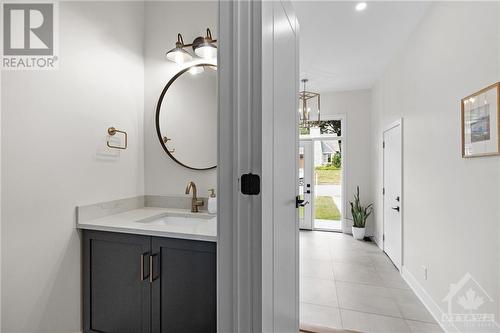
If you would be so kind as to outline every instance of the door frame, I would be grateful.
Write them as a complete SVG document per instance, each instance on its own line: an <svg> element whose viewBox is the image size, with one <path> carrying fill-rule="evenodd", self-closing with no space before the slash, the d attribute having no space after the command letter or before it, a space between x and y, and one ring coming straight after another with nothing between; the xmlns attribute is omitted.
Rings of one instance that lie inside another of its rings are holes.
<svg viewBox="0 0 500 333"><path fill-rule="evenodd" d="M385 137L385 133L394 128L400 126L401 159L401 163L400 167L401 171L400 188L400 207L401 229L401 263L394 263L399 270L401 275L402 274L404 262L404 203L405 197L403 193L404 185L403 181L404 177L403 178L404 167L403 169L404 161L403 130L403 118L398 118L398 119L386 126L384 128L382 132L382 145L384 145ZM385 229L386 219L385 208L386 198L385 193L383 193L382 200L382 214L383 218L382 229L382 249L385 254ZM386 180L385 177L385 150L383 146L382 153L382 171L383 189L385 189Z"/></svg>
<svg viewBox="0 0 500 333"><path fill-rule="evenodd" d="M313 180L314 172L312 167L313 163L312 159L313 155L312 145L313 141L311 140L299 140L299 149L305 142L308 147L304 146L304 182L306 179L305 172L307 168L306 167L307 164L310 164L309 171L309 175L308 179L310 180L310 186L311 184L309 198L308 200L305 196L305 192L307 189L305 181L304 186L304 200L309 202L304 208L304 220L306 216L306 207L308 208L307 211L310 211L309 217L310 223L311 228L302 228L300 218L299 216L299 230L307 230L311 231L315 230L314 226L313 213L313 205L314 195ZM307 163L306 159L309 159L309 162ZM308 154L306 154L306 149L307 151Z"/></svg>
<svg viewBox="0 0 500 333"><path fill-rule="evenodd" d="M341 113L337 114L321 115L321 120L341 120L341 135L340 137L327 134L319 137L311 137L306 135L299 137L299 141L309 141L311 142L327 140L341 140L343 148L342 153L342 197L343 201L340 210L342 215L341 224L341 229L333 231L327 229L315 228L314 223L314 206L315 202L314 195L315 197L314 188L312 190L311 203L310 201L312 211L311 215L312 223L312 230L321 231L336 232L347 233L346 229L347 197L347 181L348 183L347 174L348 145L347 134L347 113ZM311 176L314 183L314 163L312 163ZM312 149L311 158L314 158L314 149Z"/></svg>

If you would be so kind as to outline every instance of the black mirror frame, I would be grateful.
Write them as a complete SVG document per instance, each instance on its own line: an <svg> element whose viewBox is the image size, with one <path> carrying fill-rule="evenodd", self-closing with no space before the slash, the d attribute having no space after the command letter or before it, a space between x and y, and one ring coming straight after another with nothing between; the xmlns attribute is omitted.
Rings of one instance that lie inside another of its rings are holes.
<svg viewBox="0 0 500 333"><path fill-rule="evenodd" d="M194 67L213 67L217 70L217 65L204 63L202 64L196 64L188 67L180 71L173 77L172 77L163 90L160 96L157 104L155 120L155 124L158 138L162 147L169 157L177 163L182 166L189 169L194 170L209 170L213 169L217 167L217 165L211 167L203 168L197 168L191 167L177 160L169 150L163 140L163 137L161 133L159 120L160 116L161 106L164 98L169 88L175 81L179 77Z"/></svg>

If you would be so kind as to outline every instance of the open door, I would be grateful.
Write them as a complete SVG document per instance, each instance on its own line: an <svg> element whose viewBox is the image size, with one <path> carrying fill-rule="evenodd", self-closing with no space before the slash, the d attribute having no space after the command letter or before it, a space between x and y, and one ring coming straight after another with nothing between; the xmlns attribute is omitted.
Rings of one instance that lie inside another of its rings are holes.
<svg viewBox="0 0 500 333"><path fill-rule="evenodd" d="M218 332L298 332L299 326L299 224L295 198L298 194L298 94L299 88L298 23L290 1L219 1L219 90L218 189L218 235L217 252L218 274ZM242 175L260 176L260 190L251 195L242 192Z"/></svg>
<svg viewBox="0 0 500 333"><path fill-rule="evenodd" d="M263 332L298 332L299 320L299 266L299 218L295 200L299 193L297 181L298 177L299 146L298 117L299 68L298 47L298 23L291 3L284 1L263 1L262 6L263 19L262 24L262 90L263 94L262 125L262 181L263 185L262 202L262 229L263 241L262 247L263 269L263 310Z"/></svg>

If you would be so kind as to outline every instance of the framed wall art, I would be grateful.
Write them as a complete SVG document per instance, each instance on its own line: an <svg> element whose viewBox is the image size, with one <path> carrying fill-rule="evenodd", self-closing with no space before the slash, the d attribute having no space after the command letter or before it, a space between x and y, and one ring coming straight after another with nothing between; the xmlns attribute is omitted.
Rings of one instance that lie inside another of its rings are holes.
<svg viewBox="0 0 500 333"><path fill-rule="evenodd" d="M500 155L500 82L483 89L461 100L461 123L462 145L462 158Z"/></svg>

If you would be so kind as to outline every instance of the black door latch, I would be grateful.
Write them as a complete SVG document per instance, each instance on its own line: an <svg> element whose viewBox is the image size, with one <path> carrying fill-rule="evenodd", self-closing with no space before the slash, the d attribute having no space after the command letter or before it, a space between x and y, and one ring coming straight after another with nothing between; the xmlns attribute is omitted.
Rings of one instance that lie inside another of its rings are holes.
<svg viewBox="0 0 500 333"><path fill-rule="evenodd" d="M309 203L310 202L300 199L300 196L296 196L296 200L295 205L296 203L296 208L303 207Z"/></svg>
<svg viewBox="0 0 500 333"><path fill-rule="evenodd" d="M255 174L250 173L248 174L244 174L242 175L240 180L241 186L241 190L242 194L249 195L258 195L260 192L260 179L259 175L255 175Z"/></svg>

